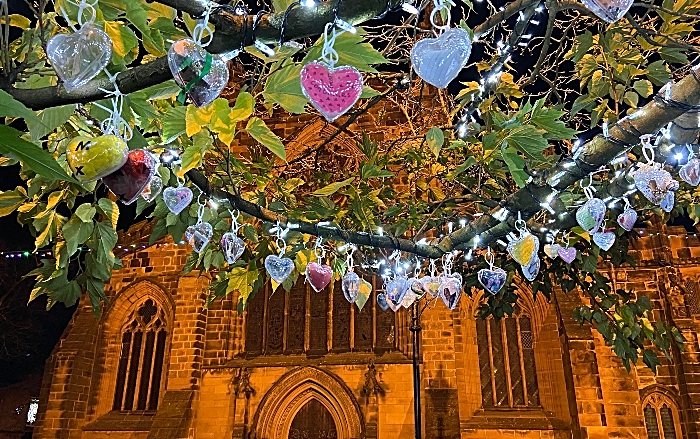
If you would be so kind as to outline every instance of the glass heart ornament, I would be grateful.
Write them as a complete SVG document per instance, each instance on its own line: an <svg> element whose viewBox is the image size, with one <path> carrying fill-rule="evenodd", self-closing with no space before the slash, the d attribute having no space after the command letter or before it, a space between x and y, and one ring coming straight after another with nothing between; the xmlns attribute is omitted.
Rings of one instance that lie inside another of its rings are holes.
<svg viewBox="0 0 700 439"><path fill-rule="evenodd" d="M458 273L453 273L451 274L442 276L442 280L440 286L440 297L449 310L453 310L457 305L462 295L462 276Z"/></svg>
<svg viewBox="0 0 700 439"><path fill-rule="evenodd" d="M507 274L502 268L488 269L485 268L480 270L477 275L478 280L485 290L494 295L498 293L502 289L506 282Z"/></svg>
<svg viewBox="0 0 700 439"><path fill-rule="evenodd" d="M634 0L582 0L582 3L592 12L597 16L606 22L613 23L619 21L627 12L633 4Z"/></svg>
<svg viewBox="0 0 700 439"><path fill-rule="evenodd" d="M423 291L432 297L436 297L439 295L440 285L440 278L437 276L424 276L420 281Z"/></svg>
<svg viewBox="0 0 700 439"><path fill-rule="evenodd" d="M323 62L313 61L303 67L300 74L302 91L312 104L324 117L327 121L332 122L344 114L355 105L362 92L363 82L361 73L355 68L351 66L332 67Z"/></svg>
<svg viewBox="0 0 700 439"><path fill-rule="evenodd" d="M683 165L679 171L679 177L684 181L692 186L696 187L700 182L700 159L693 157L684 165Z"/></svg>
<svg viewBox="0 0 700 439"><path fill-rule="evenodd" d="M575 259L577 255L577 250L573 247L562 247L558 250L558 254L560 258L568 264L571 264Z"/></svg>
<svg viewBox="0 0 700 439"><path fill-rule="evenodd" d="M152 154L147 151L138 149L130 151L127 157L127 160L121 168L109 175L102 178L103 182L118 199L125 204L128 205L134 202L149 184L156 171L157 163Z"/></svg>
<svg viewBox="0 0 700 439"><path fill-rule="evenodd" d="M638 217L637 213L634 209L630 207L626 207L624 211L618 215L617 219L617 223L619 224L621 228L627 231L631 231L633 229Z"/></svg>
<svg viewBox="0 0 700 439"><path fill-rule="evenodd" d="M186 240L196 253L201 253L209 243L213 235L213 227L207 222L200 222L195 225L188 227L185 232L185 236Z"/></svg>
<svg viewBox="0 0 700 439"><path fill-rule="evenodd" d="M659 163L652 164L642 164L638 170L634 174L635 187L650 201L658 206L665 200L667 200L667 196L670 192L675 191L679 188L679 183L673 178L669 172L663 169Z"/></svg>
<svg viewBox="0 0 700 439"><path fill-rule="evenodd" d="M182 91L196 107L202 107L214 101L224 89L229 79L229 69L223 58L209 53L192 39L186 38L174 42L168 52L168 63L172 74L177 84L181 87ZM182 94L177 100L184 101Z"/></svg>
<svg viewBox="0 0 700 439"><path fill-rule="evenodd" d="M166 205L171 212L177 215L185 209L191 202L193 198L193 194L191 190L183 185L176 188L168 187L163 192L163 198Z"/></svg>
<svg viewBox="0 0 700 439"><path fill-rule="evenodd" d="M378 293L377 296L377 303L379 307L382 311L387 311L389 308L389 301L385 293Z"/></svg>
<svg viewBox="0 0 700 439"><path fill-rule="evenodd" d="M265 260L264 265L267 272L276 283L281 284L287 279L294 269L294 263L291 259L284 257L279 257L275 255L268 255Z"/></svg>
<svg viewBox="0 0 700 439"><path fill-rule="evenodd" d="M411 50L411 60L413 68L417 75L430 84L442 89L447 87L458 75L467 63L471 52L472 42L469 33L461 28L450 28L436 38L425 38L417 42Z"/></svg>
<svg viewBox="0 0 700 439"><path fill-rule="evenodd" d="M65 90L69 93L81 87L97 76L109 63L112 53L112 41L105 31L89 24L83 26L76 32L72 34L58 34L49 39L46 48L46 54L58 76L62 80Z"/></svg>
<svg viewBox="0 0 700 439"><path fill-rule="evenodd" d="M245 242L234 232L226 232L222 237L221 241L221 245L225 260L229 264L234 264L238 260L245 250Z"/></svg>
<svg viewBox="0 0 700 439"><path fill-rule="evenodd" d="M608 251L613 245L616 239L615 233L611 231L607 231L601 232L600 231L593 234L593 240L595 244L605 251Z"/></svg>
<svg viewBox="0 0 700 439"><path fill-rule="evenodd" d="M67 162L75 177L82 182L91 182L110 174L122 167L127 161L129 150L128 146L122 138L112 135L104 135L95 138L91 138L80 136L73 139L69 142L66 154Z"/></svg>
<svg viewBox="0 0 700 439"><path fill-rule="evenodd" d="M544 251L547 256L552 259L556 259L558 256L558 251L561 246L558 244L546 244L544 247Z"/></svg>
<svg viewBox="0 0 700 439"><path fill-rule="evenodd" d="M674 192L668 192L665 198L659 204L660 208L666 212L670 212L673 210L675 202L675 196Z"/></svg>
<svg viewBox="0 0 700 439"><path fill-rule="evenodd" d="M385 289L386 294L388 299L395 304L400 304L402 300L408 289L407 278L404 276L398 275L387 282Z"/></svg>
<svg viewBox="0 0 700 439"><path fill-rule="evenodd" d="M590 198L576 210L576 217L577 223L587 232L591 234L595 233L600 227L605 218L606 210L607 210L604 202L597 198Z"/></svg>
<svg viewBox="0 0 700 439"><path fill-rule="evenodd" d="M158 195L162 192L163 188L163 182L159 175L155 174L151 179L148 185L144 189L141 194L142 198L147 202L150 202L156 199Z"/></svg>
<svg viewBox="0 0 700 439"><path fill-rule="evenodd" d="M343 291L344 296L348 302L353 303L358 299L360 290L360 277L353 271L348 271L345 275L342 280L341 286Z"/></svg>
<svg viewBox="0 0 700 439"><path fill-rule="evenodd" d="M508 252L515 261L521 265L525 266L530 264L530 263L536 256L539 246L539 239L527 231L521 233L520 237L509 242L507 248Z"/></svg>
<svg viewBox="0 0 700 439"><path fill-rule="evenodd" d="M537 276L539 272L541 264L540 258L536 256L529 265L525 266L521 266L522 272L525 278L529 281L533 281Z"/></svg>
<svg viewBox="0 0 700 439"><path fill-rule="evenodd" d="M333 275L333 271L331 267L327 265L314 262L312 262L307 265L306 274L306 278L313 289L317 292L321 291L331 282Z"/></svg>
<svg viewBox="0 0 700 439"><path fill-rule="evenodd" d="M418 298L418 296L409 288L403 298L400 304L403 308L409 308Z"/></svg>

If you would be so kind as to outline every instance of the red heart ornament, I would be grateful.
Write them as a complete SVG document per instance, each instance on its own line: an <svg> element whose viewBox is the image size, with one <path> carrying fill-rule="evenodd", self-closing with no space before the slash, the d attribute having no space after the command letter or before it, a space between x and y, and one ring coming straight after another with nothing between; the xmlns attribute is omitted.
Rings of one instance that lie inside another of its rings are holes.
<svg viewBox="0 0 700 439"><path fill-rule="evenodd" d="M125 204L130 204L135 201L150 181L154 174L156 169L156 163L153 157L149 152L142 150L133 150L129 152L126 163L118 170L107 176L103 177L103 181L108 188Z"/></svg>
<svg viewBox="0 0 700 439"><path fill-rule="evenodd" d="M313 262L308 264L306 272L306 276L309 283L316 292L319 292L325 288L330 282L333 275L333 271L331 267L327 265L323 265Z"/></svg>
<svg viewBox="0 0 700 439"><path fill-rule="evenodd" d="M322 63L313 61L307 64L301 69L301 79L302 91L316 109L330 122L345 114L357 101L362 93L363 83L362 75L355 67L345 66L337 68L332 68Z"/></svg>

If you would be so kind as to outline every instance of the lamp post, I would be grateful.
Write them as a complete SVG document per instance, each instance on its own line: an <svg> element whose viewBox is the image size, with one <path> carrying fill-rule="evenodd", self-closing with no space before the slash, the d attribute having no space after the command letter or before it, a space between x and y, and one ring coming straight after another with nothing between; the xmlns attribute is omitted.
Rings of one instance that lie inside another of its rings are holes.
<svg viewBox="0 0 700 439"><path fill-rule="evenodd" d="M420 365L420 347L419 343L421 330L420 319L422 312L419 308L419 301L415 301L411 308L411 324L409 328L412 334L413 353L412 358L413 383L414 401L414 413L415 439L422 439L422 423L421 400L421 388Z"/></svg>

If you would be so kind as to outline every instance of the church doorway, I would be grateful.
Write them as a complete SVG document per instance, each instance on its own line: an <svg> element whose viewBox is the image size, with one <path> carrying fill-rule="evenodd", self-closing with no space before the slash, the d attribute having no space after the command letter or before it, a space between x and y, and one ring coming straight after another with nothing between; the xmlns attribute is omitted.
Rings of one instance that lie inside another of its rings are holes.
<svg viewBox="0 0 700 439"><path fill-rule="evenodd" d="M337 428L333 417L327 408L320 402L314 398L308 401L296 414L289 431L288 439L337 439Z"/></svg>

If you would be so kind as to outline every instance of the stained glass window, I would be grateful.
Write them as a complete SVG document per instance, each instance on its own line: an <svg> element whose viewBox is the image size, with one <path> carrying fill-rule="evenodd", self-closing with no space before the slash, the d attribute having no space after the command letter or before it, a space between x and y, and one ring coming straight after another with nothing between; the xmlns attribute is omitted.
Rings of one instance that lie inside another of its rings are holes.
<svg viewBox="0 0 700 439"><path fill-rule="evenodd" d="M667 396L659 392L655 392L648 396L645 400L643 405L644 409L644 416L647 433L649 439L681 439L678 411L677 407L673 401Z"/></svg>

